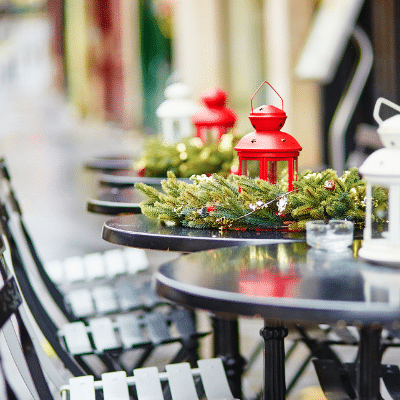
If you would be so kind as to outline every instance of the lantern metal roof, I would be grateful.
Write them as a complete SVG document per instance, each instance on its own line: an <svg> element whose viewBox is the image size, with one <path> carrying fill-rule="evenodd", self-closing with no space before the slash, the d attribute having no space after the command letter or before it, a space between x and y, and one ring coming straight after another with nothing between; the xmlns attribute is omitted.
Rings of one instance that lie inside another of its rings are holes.
<svg viewBox="0 0 400 400"><path fill-rule="evenodd" d="M285 153L300 152L302 148L294 137L280 130L283 126L287 118L286 114L283 110L271 105L264 105L252 110L249 116L252 126L257 130L246 135L239 141L235 147L236 152L254 152L252 151L267 153L283 152Z"/></svg>
<svg viewBox="0 0 400 400"><path fill-rule="evenodd" d="M400 182L400 113L385 120L382 120L379 114L381 105L384 104L400 112L400 107L396 104L383 98L379 98L376 103L374 110L374 118L379 123L379 127L377 131L380 139L384 147L376 151L370 155L368 157L359 168L359 172L368 180L375 184L387 184Z"/></svg>
<svg viewBox="0 0 400 400"><path fill-rule="evenodd" d="M205 126L210 127L217 126L221 126L229 128L235 124L237 117L235 113L224 104L226 104L227 96L226 92L218 88L207 89L201 96L201 100L206 106L199 109L193 114L191 119L193 124L197 126Z"/></svg>
<svg viewBox="0 0 400 400"><path fill-rule="evenodd" d="M284 132L278 131L263 131L261 132L252 132L244 136L235 147L236 152L240 152L247 151L252 152L275 153L275 152L284 153L300 152L302 148L294 137Z"/></svg>
<svg viewBox="0 0 400 400"><path fill-rule="evenodd" d="M164 94L166 98L160 105L157 110L156 113L159 118L178 118L185 117L190 118L199 108L195 102L189 99L190 95L190 90L188 86L183 83L178 82L168 86L165 90Z"/></svg>
<svg viewBox="0 0 400 400"><path fill-rule="evenodd" d="M298 153L303 149L294 137L280 130L288 117L283 109L283 99L269 83L265 81L257 90L254 94L251 100L251 112L249 116L250 121L255 131L244 136L235 146L235 150L239 153L249 152L266 153ZM272 105L263 105L253 110L253 101L254 97L265 82L272 88L282 101L282 107L281 109Z"/></svg>
<svg viewBox="0 0 400 400"><path fill-rule="evenodd" d="M400 149L383 148L376 151L369 156L359 168L359 172L367 179L372 181L375 177L378 183L385 183L383 182L387 177L391 181L396 180L400 180Z"/></svg>

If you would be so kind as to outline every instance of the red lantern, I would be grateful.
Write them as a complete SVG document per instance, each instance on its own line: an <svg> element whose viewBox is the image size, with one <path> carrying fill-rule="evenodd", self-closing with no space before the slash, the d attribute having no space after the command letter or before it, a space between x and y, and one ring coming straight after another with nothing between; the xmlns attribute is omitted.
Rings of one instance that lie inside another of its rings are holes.
<svg viewBox="0 0 400 400"><path fill-rule="evenodd" d="M210 89L206 91L201 95L201 99L206 106L201 108L196 112L194 113L191 119L193 124L196 126L196 136L200 138L203 142L209 142L212 140L220 141L222 135L226 133L235 124L237 117L233 111L225 106L227 97L226 92L221 89L216 88L214 89ZM210 136L210 132L214 137L210 138Z"/></svg>
<svg viewBox="0 0 400 400"><path fill-rule="evenodd" d="M238 143L235 148L239 158L239 175L258 177L273 184L277 184L277 178L286 168L288 176L288 191L293 190L293 181L297 180L298 172L298 157L299 153L302 149L297 140L287 133L280 131L285 122L287 117L283 109L283 99L269 83L265 81L260 86L254 94L251 100L251 112L249 118L256 131L245 135ZM282 101L282 109L269 105L262 105L253 111L253 98L265 82L272 88Z"/></svg>

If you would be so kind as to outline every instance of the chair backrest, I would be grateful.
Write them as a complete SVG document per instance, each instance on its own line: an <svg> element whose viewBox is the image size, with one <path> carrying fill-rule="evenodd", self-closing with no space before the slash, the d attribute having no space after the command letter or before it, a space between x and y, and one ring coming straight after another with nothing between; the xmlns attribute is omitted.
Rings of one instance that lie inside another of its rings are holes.
<svg viewBox="0 0 400 400"><path fill-rule="evenodd" d="M46 289L47 285L42 277L46 275L42 266L24 225L20 208L11 188L9 175L4 161L0 160L0 223L10 251L13 270L30 311L43 334L53 349L69 371L75 376L87 374L95 375L94 371L89 359L83 354L71 352L69 346L65 346L60 340L61 329L66 326L66 322L73 320L76 328L76 319L69 318L58 306L59 302L52 300L52 296ZM182 321L180 312L173 312L174 323L182 337L182 347L175 357L174 361L188 360L195 352L197 344L197 338L202 336L196 336L196 347L193 342L196 332L182 329L191 326L188 319ZM146 324L147 330L154 328L151 333L152 347L143 342L144 347L149 349L139 358L138 362L145 362L145 355L149 356L151 348L158 344L152 338L161 331L162 324L151 323L150 318L156 318L158 314L146 314ZM91 345L93 340L97 351L93 352L99 355L101 361L107 363L107 368L114 368L115 358L108 354L99 354L97 343L93 338L93 331L90 331L87 341ZM116 330L112 329L113 336L118 336ZM108 337L99 336L102 341ZM107 332L100 330L103 335ZM54 317L54 310L58 311ZM108 320L108 327L112 320ZM92 323L101 321L98 319ZM122 330L118 330L119 335ZM52 303L51 307L47 306ZM83 335L80 339L84 339Z"/></svg>
<svg viewBox="0 0 400 400"><path fill-rule="evenodd" d="M125 296L119 288L115 291L115 286L106 284L93 289L89 287L71 290L71 288L67 289L67 294L60 290L60 284L53 280L49 272L50 265L44 266L24 222L23 215L18 201L12 188L11 181L4 159L0 159L0 215L7 226L7 234L12 237L33 287L46 309L55 321L73 322L78 318L84 318L98 314L113 313L122 309L127 306L145 309L149 307L145 301L152 292L148 290L146 296L137 297L137 304L132 304L132 296ZM62 261L51 263L51 270L62 270L62 286L81 281L87 283L86 278L101 277L103 281L115 278L123 274L133 275L147 268L148 264L147 257L143 250L131 248L108 250L102 254L98 253L87 254L83 257L69 257ZM158 297L154 305L162 305ZM88 301L81 298L83 294ZM103 301L108 292L108 298ZM51 307L45 307L51 303Z"/></svg>
<svg viewBox="0 0 400 400"><path fill-rule="evenodd" d="M15 278L10 273L5 262L3 254L5 246L0 236L0 272L3 284L0 290L0 328L3 332L5 341L10 350L13 359L32 397L36 400L53 399L53 396L49 387L36 351L37 345L31 336L22 307L23 307L23 298ZM16 330L11 320L14 315L18 326ZM4 374L7 389L11 390L6 378L6 374Z"/></svg>
<svg viewBox="0 0 400 400"><path fill-rule="evenodd" d="M7 241L12 262L10 266L18 282L21 291L26 302L26 307L32 315L34 320L45 337L57 355L62 361L66 367L73 375L78 376L87 373L94 373L88 368L85 372L72 358L61 345L57 335L58 327L43 306L42 302L33 288L31 280L26 270L22 257L6 222L3 217L0 220L2 231Z"/></svg>
<svg viewBox="0 0 400 400"><path fill-rule="evenodd" d="M69 385L65 385L65 380L57 371L45 353L36 334L35 329L30 323L30 317L27 312L28 308L25 302L25 293L21 293L21 286L28 285L26 274L21 273L20 258L11 238L8 244L13 259L18 265L13 269L17 277L13 276L7 264L3 254L6 247L0 235L0 273L3 284L0 290L0 327L12 357L31 395L34 400L53 400L54 397L48 383L47 377L61 393L64 398L68 396L72 399L96 399L96 388L102 388L101 398L113 400L129 399L129 386L135 385L139 400L164 400L165 395L165 382L168 382L168 387L173 400L199 400L198 392L204 392L209 400L233 399L221 359L199 360L197 369L190 370L190 365L186 363L166 365L166 372L158 373L157 367L141 368L135 369L133 377L127 377L125 372L114 372L102 374L102 381L94 381L93 376L85 374L75 365L71 372L76 373L76 377L70 379ZM41 305L33 301L32 304L35 312L40 318L45 317L44 311L35 309ZM49 343L57 352L58 340ZM196 376L201 379L201 391L197 387ZM18 325L17 330L11 320L13 315ZM35 296L27 290L27 295L35 300ZM68 361L63 363L69 369ZM58 335L53 335L56 340ZM46 325L45 330L50 328Z"/></svg>
<svg viewBox="0 0 400 400"><path fill-rule="evenodd" d="M40 286L40 293L44 292L48 293L47 300L55 303L57 307L52 309L58 309L64 318L72 322L75 318L65 305L64 300L64 296L56 285L49 276L38 254L24 222L21 209L11 184L11 179L4 159L0 157L0 216L4 219L3 224L7 223L8 229L8 234L12 236L15 244L30 274L31 280L35 280L36 284Z"/></svg>
<svg viewBox="0 0 400 400"><path fill-rule="evenodd" d="M134 370L133 376L128 376L123 371L103 373L101 381L96 381L90 376L71 378L68 385L63 386L61 390L62 400L78 400L84 398L88 400L95 400L97 392L101 392L106 400L129 400L129 387L135 387L138 400L163 400L167 397L164 389L166 381L171 400L198 400L203 397L203 392L208 400L233 400L234 398L229 387L221 358L198 360L198 368L191 369L189 363L170 364L166 366L166 372L159 372L156 367L139 368Z"/></svg>
<svg viewBox="0 0 400 400"><path fill-rule="evenodd" d="M1 230L6 241L11 259L11 265L10 265L16 278L25 301L25 309L32 314L33 319L54 351L68 370L75 376L79 376L85 374L93 374L93 370L84 362L79 365L62 346L57 335L59 327L54 321L54 317L59 318L64 322L68 320L64 315L62 310L57 307L58 303L54 302L51 294L47 292L45 282L41 280L41 276L34 259L34 255L29 248L29 240L25 239L24 227L19 206L13 194L10 184L9 175L3 159L0 159L0 218ZM45 308L43 304L53 303L51 307ZM49 311L53 312L57 315L52 315Z"/></svg>

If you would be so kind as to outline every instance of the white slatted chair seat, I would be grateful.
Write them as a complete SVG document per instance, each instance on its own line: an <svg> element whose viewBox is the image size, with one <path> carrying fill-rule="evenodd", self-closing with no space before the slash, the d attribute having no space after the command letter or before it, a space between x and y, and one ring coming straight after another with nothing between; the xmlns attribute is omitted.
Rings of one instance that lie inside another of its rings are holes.
<svg viewBox="0 0 400 400"><path fill-rule="evenodd" d="M167 313L158 312L146 313L140 317L133 314L118 315L113 319L106 317L90 319L86 322L80 321L66 324L59 330L58 334L62 339L67 350L73 355L101 354L106 351L117 350L128 350L142 347L155 346L176 342L185 343L188 338L197 338L205 336L208 332L196 332L195 326L189 312L185 310L175 309ZM186 323L180 324L175 322L181 318L187 318ZM175 317L176 313L180 317Z"/></svg>
<svg viewBox="0 0 400 400"><path fill-rule="evenodd" d="M63 262L59 260L53 260L46 263L46 271L52 281L58 284L62 284L64 281L64 269Z"/></svg>
<svg viewBox="0 0 400 400"><path fill-rule="evenodd" d="M84 263L81 257L75 256L77 257L69 257L65 259L63 263L64 271L64 276L65 282L70 283L81 282L86 280L86 275Z"/></svg>
<svg viewBox="0 0 400 400"><path fill-rule="evenodd" d="M138 287L132 280L128 282L124 280L112 286L108 285L98 285L91 288L82 288L69 291L65 296L65 301L68 308L77 319L83 319L96 316L128 311L143 310L149 311L154 309L159 306L170 304L168 301L158 296L151 287L149 281Z"/></svg>
<svg viewBox="0 0 400 400"><path fill-rule="evenodd" d="M147 309L148 308L146 303L143 300L141 294L139 290L133 290L132 284L125 283L119 284L115 286L115 293L117 297L118 303L121 311L135 310L136 309L144 308L144 303ZM161 305L161 300L160 303Z"/></svg>
<svg viewBox="0 0 400 400"><path fill-rule="evenodd" d="M85 268L86 280L91 281L96 279L100 279L104 278L105 274L106 274L104 261L102 253L91 253L83 256L83 260Z"/></svg>
<svg viewBox="0 0 400 400"><path fill-rule="evenodd" d="M93 298L96 308L97 312L101 314L105 314L115 312L119 309L119 304L116 295L115 291L112 287L108 286L98 286L92 289L92 294Z"/></svg>
<svg viewBox="0 0 400 400"><path fill-rule="evenodd" d="M146 254L143 249L129 248L114 249L99 253L92 253L79 257L69 257L63 260L56 260L50 261L45 264L46 271L54 282L61 285L73 284L79 282L89 282L98 279L112 279L120 275L127 274L134 274L147 269L149 265Z"/></svg>
<svg viewBox="0 0 400 400"><path fill-rule="evenodd" d="M204 389L205 395L208 400L233 400L234 398L229 387L224 368L221 359L215 358L198 361L198 368L192 370L188 363L171 364L166 366L166 372L158 372L157 367L151 367L135 369L132 376L127 377L125 372L111 372L102 374L102 381L96 381L90 376L71 378L68 385L63 386L60 391L63 400L95 400L96 391L102 391L104 400L129 400L129 386L135 386L138 400L164 400L163 387L162 383L168 381L172 400L199 400L199 396L194 379L200 378Z"/></svg>
<svg viewBox="0 0 400 400"><path fill-rule="evenodd" d="M109 278L113 278L116 276L127 273L125 261L123 254L121 249L114 249L104 253L104 259L106 270L106 274Z"/></svg>
<svg viewBox="0 0 400 400"><path fill-rule="evenodd" d="M134 275L148 268L149 264L146 254L143 249L129 248L111 250L101 253L91 253L81 257L70 257L64 260L56 260L46 263L45 268L51 279L59 285L65 293L64 301L67 308L76 319L80 319L121 312L139 310L150 310L161 305L170 304L165 300L158 296L151 287L148 281L141 286L133 280ZM128 275L128 280L122 279L114 280L123 275Z"/></svg>
<svg viewBox="0 0 400 400"><path fill-rule="evenodd" d="M116 318L116 322L119 329L119 333L121 341L124 347L128 349L138 347L144 345L150 345L150 340L144 340L142 329L142 324L138 320L139 318L134 315L118 315Z"/></svg>
<svg viewBox="0 0 400 400"><path fill-rule="evenodd" d="M22 211L12 189L10 176L2 158L0 165L1 201L5 208L1 210L7 220L8 233L13 239L19 252L22 256L23 268L39 275L43 281L36 284L39 288L42 282L62 313L71 321L141 309L150 310L159 305L165 305L166 301L157 296L149 285L139 286L140 282L149 281L150 274L137 274L149 268L149 263L145 250L128 247L122 247L102 252L91 253L81 257L77 256L49 262L43 265L32 240L22 218ZM120 288L122 293L117 293Z"/></svg>

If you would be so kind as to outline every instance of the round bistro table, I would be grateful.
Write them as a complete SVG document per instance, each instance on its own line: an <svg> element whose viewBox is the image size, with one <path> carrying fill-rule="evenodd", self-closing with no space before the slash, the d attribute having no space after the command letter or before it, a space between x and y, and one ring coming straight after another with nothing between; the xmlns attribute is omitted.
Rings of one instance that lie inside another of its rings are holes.
<svg viewBox="0 0 400 400"><path fill-rule="evenodd" d="M193 229L176 226L171 227L163 226L143 215L125 215L110 220L104 223L102 233L103 239L112 243L120 245L155 250L189 253L205 250L236 246L246 246L259 244L293 242L301 242L305 240L305 233L291 233L275 231L221 231L217 229ZM244 360L240 353L238 319L234 318L229 319L218 317L212 317L212 322L214 334L214 355L223 356L228 378L235 398L242 398L241 379L244 369Z"/></svg>
<svg viewBox="0 0 400 400"><path fill-rule="evenodd" d="M360 335L358 363L352 373L343 367L341 371L323 360L316 360L315 366L326 370L327 385L330 399L381 399L379 386L381 355L380 347L382 327L390 328L398 326L400 318L400 268L375 265L354 258L351 250L341 253L322 252L311 249L303 242L286 242L259 246L234 247L212 250L185 255L161 266L155 277L156 291L161 295L181 305L206 310L218 315L235 317L240 316L262 316L266 322L261 334L265 341L264 399L281 400L285 399L284 338L287 332L284 323L303 323L345 324L357 326Z"/></svg>
<svg viewBox="0 0 400 400"><path fill-rule="evenodd" d="M118 175L112 174L109 175L105 174L99 178L99 182L101 189L95 198L91 198L87 200L87 209L89 212L115 216L123 214L141 214L139 203L147 198L140 191L134 189L135 183L143 183L151 186L158 190L162 190L161 182L167 178L156 178ZM187 178L182 181L191 182Z"/></svg>
<svg viewBox="0 0 400 400"><path fill-rule="evenodd" d="M242 246L286 242L296 242L305 241L305 235L303 232L299 233L294 233L282 232L274 230L268 231L251 231L233 230L221 231L217 229L193 229L180 226L163 226L141 214L142 215L127 215L118 217L105 222L102 229L102 239L118 245L165 251L172 251L185 253L234 246Z"/></svg>
<svg viewBox="0 0 400 400"><path fill-rule="evenodd" d="M138 191L131 188L114 188L108 187L100 190L96 198L91 198L87 200L87 209L89 212L114 216L124 214L140 214L141 210L139 203L144 200L145 197Z"/></svg>
<svg viewBox="0 0 400 400"><path fill-rule="evenodd" d="M125 155L111 155L105 156L93 157L85 161L83 165L85 169L100 172L111 173L115 173L121 171L126 171L132 174L134 173L133 166L135 159L133 156Z"/></svg>
<svg viewBox="0 0 400 400"><path fill-rule="evenodd" d="M91 198L87 200L87 208L88 212L110 215L114 216L124 214L141 214L139 203L147 198L141 191L134 189L135 183L143 183L152 187L160 191L162 190L161 182L167 178L157 178L130 176L111 174L104 174L99 179L100 190L95 198ZM191 182L185 178L184 181Z"/></svg>
<svg viewBox="0 0 400 400"><path fill-rule="evenodd" d="M154 177L127 176L111 174L104 174L99 177L99 184L102 186L115 187L119 188L128 187L133 187L137 183L144 183L144 184L156 187L159 190L161 190L161 182L167 179L166 177L162 178ZM192 183L191 179L183 178L178 178L179 181L183 181L188 183Z"/></svg>

